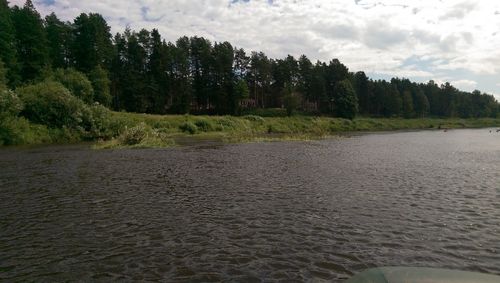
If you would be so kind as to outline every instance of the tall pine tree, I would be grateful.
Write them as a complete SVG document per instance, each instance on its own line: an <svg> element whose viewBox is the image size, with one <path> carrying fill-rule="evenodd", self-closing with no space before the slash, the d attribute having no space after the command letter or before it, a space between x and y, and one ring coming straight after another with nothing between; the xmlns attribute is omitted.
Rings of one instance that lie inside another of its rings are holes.
<svg viewBox="0 0 500 283"><path fill-rule="evenodd" d="M48 42L49 55L51 63L53 68L65 68L69 67L70 60L71 32L71 26L67 23L60 21L54 13L52 13L45 18L45 28L47 36Z"/></svg>
<svg viewBox="0 0 500 283"><path fill-rule="evenodd" d="M43 70L49 65L49 59L46 34L43 26L43 22L39 14L36 10L31 0L27 0L23 8L14 7L12 16L15 28L16 28L16 38L18 58L21 70L21 76L23 81L29 81L34 79L41 75Z"/></svg>
<svg viewBox="0 0 500 283"><path fill-rule="evenodd" d="M102 16L99 14L92 13L88 14L83 13L74 20L74 25L73 34L74 38L71 51L75 66L79 70L88 73L99 65L108 68L111 62L113 55L113 47L111 39L110 27Z"/></svg>
<svg viewBox="0 0 500 283"><path fill-rule="evenodd" d="M11 11L6 0L0 0L0 58L4 63L5 67L7 70L7 74L6 76L9 83L12 86L16 85L20 80L19 73L19 65L18 67L15 33L15 28L11 16Z"/></svg>

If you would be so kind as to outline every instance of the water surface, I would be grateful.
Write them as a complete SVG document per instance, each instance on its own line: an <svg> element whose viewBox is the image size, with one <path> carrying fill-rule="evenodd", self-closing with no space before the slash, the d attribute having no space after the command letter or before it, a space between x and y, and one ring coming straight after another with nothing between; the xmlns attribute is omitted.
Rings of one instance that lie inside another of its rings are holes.
<svg viewBox="0 0 500 283"><path fill-rule="evenodd" d="M500 274L500 135L484 129L373 134L310 142L286 142L209 146L202 145L168 149L94 151L85 146L56 146L26 149L0 149L0 280L5 281L158 281L300 281L338 281L366 268L389 265L439 267Z"/></svg>

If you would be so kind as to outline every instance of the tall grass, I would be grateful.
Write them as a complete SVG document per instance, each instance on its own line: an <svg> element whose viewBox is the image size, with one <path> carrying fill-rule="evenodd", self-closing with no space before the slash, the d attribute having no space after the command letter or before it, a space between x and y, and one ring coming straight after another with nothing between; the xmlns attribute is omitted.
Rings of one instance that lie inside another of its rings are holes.
<svg viewBox="0 0 500 283"><path fill-rule="evenodd" d="M427 118L423 119L381 118L359 118L352 120L338 118L305 116L279 117L264 117L257 115L248 115L239 117L229 116L158 115L154 115L118 112L110 112L105 116L94 114L93 117L102 116L99 120L99 130L92 134L93 140L100 139L96 148L125 148L162 147L175 145L175 140L183 138L207 138L230 142L280 140L303 140L334 135L345 132L406 130L415 129L438 129L500 127L500 119L485 118L479 119L443 119ZM4 145L17 144L60 143L73 143L88 139L89 135L84 135L73 129L64 127L60 128L53 128L35 124L21 117L4 121L0 127L0 138Z"/></svg>
<svg viewBox="0 0 500 283"><path fill-rule="evenodd" d="M352 120L339 118L304 116L280 117L263 117L256 115L248 115L240 117L228 116L203 116L181 115L154 115L112 112L112 118L121 129L116 129L120 132L143 123L146 128L162 136L159 143L152 143L156 145L174 145L176 138L190 137L195 138L213 138L228 142L280 140L305 140L313 138L323 137L345 132L406 130L415 129L441 129L464 128L495 127L500 125L500 119L485 118L481 119L437 119L431 118L421 119L383 118L359 118ZM128 146L118 139L114 139L109 147L121 147Z"/></svg>

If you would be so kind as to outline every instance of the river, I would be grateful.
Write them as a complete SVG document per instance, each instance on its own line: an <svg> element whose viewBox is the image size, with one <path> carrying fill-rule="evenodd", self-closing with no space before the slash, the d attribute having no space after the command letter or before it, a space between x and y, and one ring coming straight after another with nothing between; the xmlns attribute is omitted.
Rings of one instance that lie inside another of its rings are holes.
<svg viewBox="0 0 500 283"><path fill-rule="evenodd" d="M196 282L219 281L255 282L266 281L302 282L340 281L363 269L379 266L420 266L448 268L500 274L500 134L484 129L473 130L429 131L368 134L317 141L234 144L203 144L164 149L95 151L84 145L0 149L0 282L29 281L43 282L66 281L153 281Z"/></svg>

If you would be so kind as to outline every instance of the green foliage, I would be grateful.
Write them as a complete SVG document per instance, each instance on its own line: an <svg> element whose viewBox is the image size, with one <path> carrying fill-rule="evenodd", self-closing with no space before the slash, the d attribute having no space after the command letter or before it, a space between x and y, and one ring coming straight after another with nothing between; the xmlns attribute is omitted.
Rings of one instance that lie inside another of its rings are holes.
<svg viewBox="0 0 500 283"><path fill-rule="evenodd" d="M194 124L199 131L204 132L209 132L214 130L215 128L215 126L209 121L205 119L197 119L194 123Z"/></svg>
<svg viewBox="0 0 500 283"><path fill-rule="evenodd" d="M2 60L0 58L0 91L6 89L7 89L7 71Z"/></svg>
<svg viewBox="0 0 500 283"><path fill-rule="evenodd" d="M423 92L424 91L419 90L418 92L417 90L416 96L414 102L415 107L415 112L417 116L422 118L429 114L430 107L429 102L426 96Z"/></svg>
<svg viewBox="0 0 500 283"><path fill-rule="evenodd" d="M244 118L242 119L245 119L252 122L262 123L266 120L263 117L254 115L247 115L242 117Z"/></svg>
<svg viewBox="0 0 500 283"><path fill-rule="evenodd" d="M111 140L98 143L94 148L100 149L135 148L147 148L166 147L175 145L175 141L171 138L157 130L152 128L144 122L142 122L130 128L126 127L124 131L116 138Z"/></svg>
<svg viewBox="0 0 500 283"><path fill-rule="evenodd" d="M134 145L139 144L144 140L146 139L150 130L148 127L145 123L141 123L136 126L131 128L126 128L124 132L120 135L119 139L123 144L128 145Z"/></svg>
<svg viewBox="0 0 500 283"><path fill-rule="evenodd" d="M95 104L91 106L85 106L83 113L82 121L79 129L81 130L82 136L88 139L104 139L112 137L118 134L119 130L119 126L112 116L110 110L103 106L98 104Z"/></svg>
<svg viewBox="0 0 500 283"><path fill-rule="evenodd" d="M7 70L3 70L7 73L5 78L9 81L9 85L12 86L18 83L20 79L18 74L19 68L17 57L16 42L16 34L14 25L12 21L12 15L11 11L8 6L7 1L3 0L0 0L0 61L3 61Z"/></svg>
<svg viewBox="0 0 500 283"><path fill-rule="evenodd" d="M196 134L198 130L197 126L194 123L187 121L181 125L180 124L179 129L183 132L191 134Z"/></svg>
<svg viewBox="0 0 500 283"><path fill-rule="evenodd" d="M263 117L285 117L287 116L286 109L278 108L258 108L256 109L252 109L244 110L243 113L245 115L251 115Z"/></svg>
<svg viewBox="0 0 500 283"><path fill-rule="evenodd" d="M27 0L23 8L15 6L12 12L12 19L16 30L17 58L20 65L20 70L22 81L29 81L33 80L42 74L42 72L49 64L48 44L42 20L39 13L36 10L31 0Z"/></svg>
<svg viewBox="0 0 500 283"><path fill-rule="evenodd" d="M53 68L68 68L70 61L70 50L72 37L71 32L72 26L68 23L62 22L53 12L51 14L45 17L45 30L47 35L48 43L48 50L51 64Z"/></svg>
<svg viewBox="0 0 500 283"><path fill-rule="evenodd" d="M337 83L334 90L335 96L335 103L337 115L340 117L350 119L352 120L356 115L358 110L358 101L354 90L349 80L344 80Z"/></svg>
<svg viewBox="0 0 500 283"><path fill-rule="evenodd" d="M110 92L110 85L111 81L109 80L107 72L100 66L95 67L89 75L90 80L94 91L94 101L98 102L103 105L109 107L111 103L112 98Z"/></svg>
<svg viewBox="0 0 500 283"><path fill-rule="evenodd" d="M246 81L242 79L240 79L236 81L234 88L234 94L232 109L232 113L235 114L239 114L241 111L240 104L240 100L249 98L249 89Z"/></svg>
<svg viewBox="0 0 500 283"><path fill-rule="evenodd" d="M17 94L9 90L5 90L0 89L0 122L7 119L8 118L13 117L17 117L18 115L22 110L24 106L21 100L17 95Z"/></svg>
<svg viewBox="0 0 500 283"><path fill-rule="evenodd" d="M71 69L58 69L54 72L53 77L55 81L59 82L65 86L72 94L88 104L92 103L94 98L94 90L91 83L88 78L84 74L80 72L70 68Z"/></svg>
<svg viewBox="0 0 500 283"><path fill-rule="evenodd" d="M414 116L413 103L413 101L411 93L408 91L404 91L402 97L402 104L403 116L406 118L410 118Z"/></svg>
<svg viewBox="0 0 500 283"><path fill-rule="evenodd" d="M57 82L47 81L36 84L16 89L25 105L22 115L34 122L52 127L60 128L64 126L71 128L76 128L82 123L83 112L87 110L85 105L81 100L74 96L61 84Z"/></svg>
<svg viewBox="0 0 500 283"><path fill-rule="evenodd" d="M300 99L298 93L288 92L287 92L284 97L284 105L288 116L291 116L296 111L300 104Z"/></svg>
<svg viewBox="0 0 500 283"><path fill-rule="evenodd" d="M101 15L94 13L87 14L82 13L74 20L73 27L73 35L74 39L71 48L71 52L74 58L76 69L87 73L91 71L99 65L108 65L111 61L113 49L111 38L110 27Z"/></svg>
<svg viewBox="0 0 500 283"><path fill-rule="evenodd" d="M142 121L148 126L148 137L137 145L170 143L168 134L211 134L218 133L242 136L267 133L321 135L337 131L358 130L438 127L434 120L422 119L427 116L473 118L500 116L500 105L493 96L479 91L463 92L448 83L438 85L432 81L426 84L412 82L408 79L370 80L364 72L350 73L347 67L338 60L313 63L304 55L297 59L290 55L280 59L270 59L262 52L253 52L249 57L243 49L236 49L228 42L213 43L202 37L181 37L174 43L163 40L157 29L136 32L128 29L111 40L110 28L101 14L80 14L72 23L60 21L54 13L42 20L31 0L22 7L9 8L7 1L0 0L0 117L3 133L2 143L11 144L49 141L78 141L84 139L106 139L117 136L126 128L135 127ZM197 113L249 115L242 118L227 117L153 116L110 112L105 106L111 105L116 109L143 113ZM392 118L379 120L354 120L301 117L299 113L332 114L350 119L355 118L358 108L361 115ZM419 117L420 121L401 121L396 117ZM452 125L457 127L471 123L453 120ZM472 125L491 125L492 120L482 121ZM14 93L6 90L24 84ZM51 80L36 84L42 77ZM40 139L33 138L33 133L40 134ZM19 112L26 118L18 118Z"/></svg>
<svg viewBox="0 0 500 283"><path fill-rule="evenodd" d="M364 72L357 72L354 76L354 87L358 98L359 104L359 111L362 115L366 115L370 113L370 100L372 93L372 88L371 90L372 85L368 78Z"/></svg>
<svg viewBox="0 0 500 283"><path fill-rule="evenodd" d="M0 145L18 145L33 144L48 143L53 141L53 140L47 127L30 123L27 119L23 118L15 117L9 117L3 120L0 120Z"/></svg>

